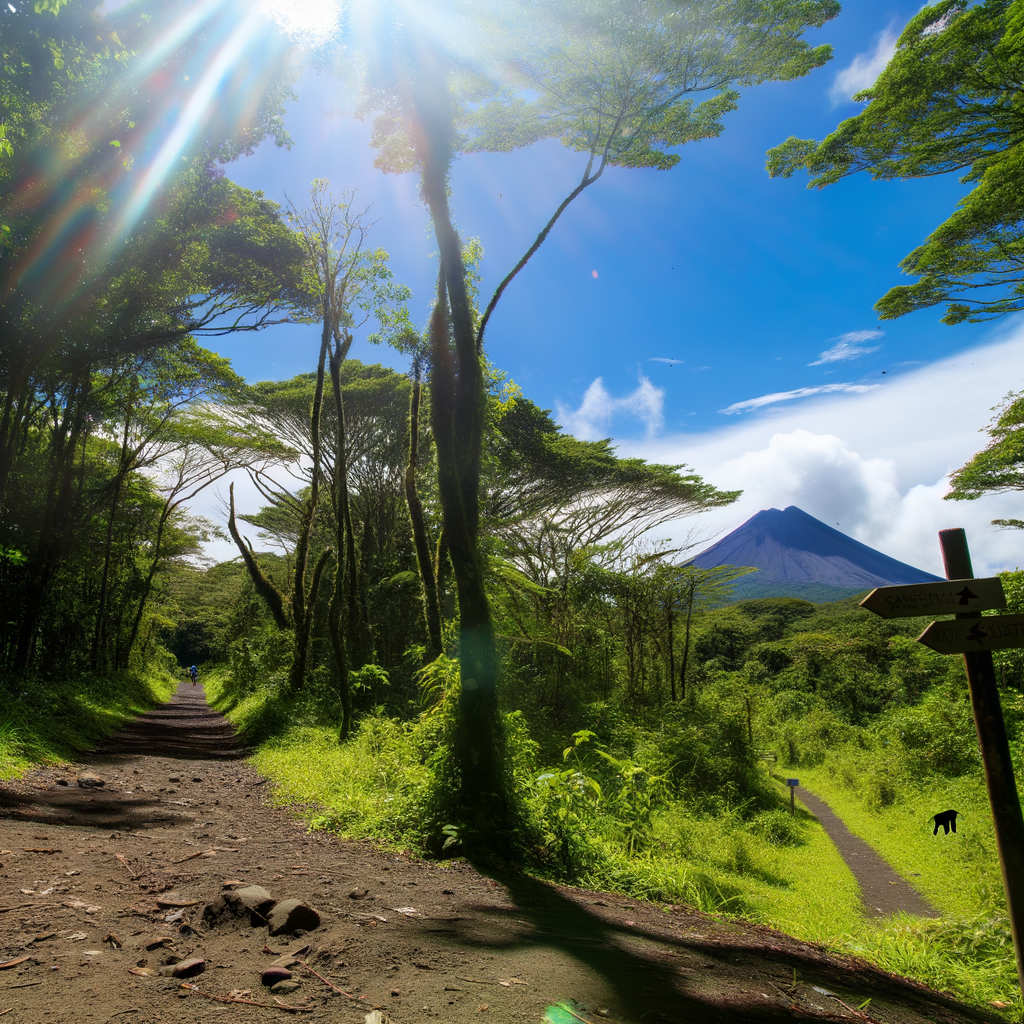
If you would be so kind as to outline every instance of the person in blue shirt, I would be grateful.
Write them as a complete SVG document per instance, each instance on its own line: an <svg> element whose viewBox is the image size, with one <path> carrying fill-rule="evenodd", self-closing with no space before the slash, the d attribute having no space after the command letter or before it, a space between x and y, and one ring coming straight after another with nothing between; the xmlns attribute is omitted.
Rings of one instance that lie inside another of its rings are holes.
<svg viewBox="0 0 1024 1024"><path fill-rule="evenodd" d="M197 681L198 671L197 666L193 664L189 669L189 673L193 685L196 685Z"/></svg>

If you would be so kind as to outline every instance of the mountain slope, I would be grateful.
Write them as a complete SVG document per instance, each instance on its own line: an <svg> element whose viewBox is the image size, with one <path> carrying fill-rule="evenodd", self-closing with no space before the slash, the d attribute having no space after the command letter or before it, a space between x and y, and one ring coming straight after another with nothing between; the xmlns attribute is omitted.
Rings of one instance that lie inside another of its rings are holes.
<svg viewBox="0 0 1024 1024"><path fill-rule="evenodd" d="M928 582L938 577L890 557L845 535L794 506L782 510L774 509L763 510L691 561L700 568L711 568L723 565L755 566L759 571L738 581L734 593L735 598L778 596L803 597L813 601L833 600L879 586Z"/></svg>

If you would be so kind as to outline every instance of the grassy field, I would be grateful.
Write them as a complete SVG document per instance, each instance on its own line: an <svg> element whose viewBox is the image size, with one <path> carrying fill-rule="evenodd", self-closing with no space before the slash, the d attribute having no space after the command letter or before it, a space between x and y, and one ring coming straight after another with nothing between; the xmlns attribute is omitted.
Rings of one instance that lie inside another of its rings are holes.
<svg viewBox="0 0 1024 1024"><path fill-rule="evenodd" d="M170 697L177 683L166 672L155 672L145 677L131 673L115 676L96 676L67 681L28 682L22 690L0 692L0 779L16 777L38 763L71 761L118 729L124 723Z"/></svg>
<svg viewBox="0 0 1024 1024"><path fill-rule="evenodd" d="M801 783L826 801L854 833L869 843L943 914L941 921L900 920L879 929L851 934L843 944L894 972L920 978L939 988L952 990L982 1006L994 1001L1007 1002L1019 1016L1021 1001L986 789L981 776L963 776L894 786L894 802L881 808L873 798L869 780L835 767L800 768ZM960 812L957 834L932 836L932 814L952 807Z"/></svg>

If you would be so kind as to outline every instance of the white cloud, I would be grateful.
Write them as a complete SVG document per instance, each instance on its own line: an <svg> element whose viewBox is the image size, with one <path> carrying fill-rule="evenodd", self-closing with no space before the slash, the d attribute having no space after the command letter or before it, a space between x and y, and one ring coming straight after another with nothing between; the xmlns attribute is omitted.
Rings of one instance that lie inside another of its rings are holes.
<svg viewBox="0 0 1024 1024"><path fill-rule="evenodd" d="M883 336L884 332L876 329L848 332L833 340L838 342L827 350L821 353L818 360L807 365L814 366L858 358L858 357L878 350L880 346L865 346L865 342L877 339Z"/></svg>
<svg viewBox="0 0 1024 1024"><path fill-rule="evenodd" d="M673 365L678 364L682 364L685 360L665 357L650 357L649 361L655 361Z"/></svg>
<svg viewBox="0 0 1024 1024"><path fill-rule="evenodd" d="M873 52L858 54L849 66L838 72L829 93L833 108L849 101L854 94L873 85L894 54L898 36L888 27L879 35Z"/></svg>
<svg viewBox="0 0 1024 1024"><path fill-rule="evenodd" d="M972 502L946 502L948 475L987 443L983 429L1008 389L1024 385L1024 323L1019 323L999 341L908 372L871 391L850 395L820 395L797 408L773 408L710 432L619 443L619 453L671 464L685 463L721 489L744 489L736 504L666 528L666 535L682 539L696 524L705 538L731 531L762 508L796 506L882 552L939 575L943 574L936 532L957 525L966 528L978 575L1024 565L1024 531L1001 530L989 524L995 518L1024 518L1024 493L990 495Z"/></svg>
<svg viewBox="0 0 1024 1024"><path fill-rule="evenodd" d="M594 440L607 436L607 430L616 416L624 414L636 417L646 424L648 436L652 435L661 427L664 398L664 390L653 385L649 379L640 374L638 387L630 394L621 398L613 398L604 387L602 378L596 378L588 388L578 409L572 411L556 401L556 418L564 430L583 440Z"/></svg>
<svg viewBox="0 0 1024 1024"><path fill-rule="evenodd" d="M775 404L822 394L841 392L862 393L878 387L878 385L857 385L850 383L836 383L825 385L801 388L785 392L772 393L735 403L719 411L725 414L734 414L753 410Z"/></svg>

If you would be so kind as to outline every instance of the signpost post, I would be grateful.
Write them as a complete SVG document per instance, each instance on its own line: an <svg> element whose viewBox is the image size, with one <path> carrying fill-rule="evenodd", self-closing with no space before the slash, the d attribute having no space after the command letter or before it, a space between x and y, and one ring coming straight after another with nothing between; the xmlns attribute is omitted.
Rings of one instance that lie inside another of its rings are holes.
<svg viewBox="0 0 1024 1024"><path fill-rule="evenodd" d="M799 784L799 780L794 778L787 778L786 783L790 790L791 806L791 816L795 816L795 789Z"/></svg>
<svg viewBox="0 0 1024 1024"><path fill-rule="evenodd" d="M1024 834L1024 824L1000 701L991 650L1024 647L1024 615L981 616L981 611L1006 607L999 578L975 580L964 529L949 529L938 532L948 582L877 588L860 605L884 617L904 617L939 611L956 614L956 619L931 623L917 639L939 653L963 653L973 712L987 785L1017 965L1019 983L1024 991Z"/></svg>

